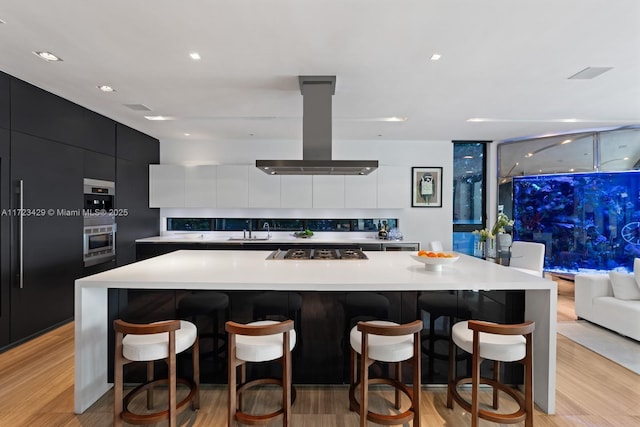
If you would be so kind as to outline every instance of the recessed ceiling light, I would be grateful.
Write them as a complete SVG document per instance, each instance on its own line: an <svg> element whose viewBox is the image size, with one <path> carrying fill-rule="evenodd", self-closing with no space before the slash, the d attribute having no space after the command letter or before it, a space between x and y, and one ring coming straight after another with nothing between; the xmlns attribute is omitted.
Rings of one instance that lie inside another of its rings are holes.
<svg viewBox="0 0 640 427"><path fill-rule="evenodd" d="M63 60L57 56L50 52L42 51L35 51L31 52L33 53L42 59L43 59L50 62L62 62Z"/></svg>
<svg viewBox="0 0 640 427"><path fill-rule="evenodd" d="M563 141L562 140L561 145L567 144L572 142L572 140L571 139L568 139Z"/></svg>
<svg viewBox="0 0 640 427"><path fill-rule="evenodd" d="M432 61L437 61L441 59L441 54L435 53L430 57L431 62Z"/></svg>
<svg viewBox="0 0 640 427"><path fill-rule="evenodd" d="M188 133L185 133L182 135L186 136L190 136L192 134Z"/></svg>
<svg viewBox="0 0 640 427"><path fill-rule="evenodd" d="M149 107L143 104L124 104L126 107L134 111L153 111Z"/></svg>
<svg viewBox="0 0 640 427"><path fill-rule="evenodd" d="M201 55L200 57L199 53L195 52L191 52L189 55L193 60L197 60L201 59Z"/></svg>
<svg viewBox="0 0 640 427"><path fill-rule="evenodd" d="M614 68L612 67L588 67L567 78L570 79L592 79L599 76L604 73Z"/></svg>
<svg viewBox="0 0 640 427"><path fill-rule="evenodd" d="M175 120L175 118L174 117L166 116L145 116L144 115L145 119L153 121L160 121Z"/></svg>
<svg viewBox="0 0 640 427"><path fill-rule="evenodd" d="M114 90L111 86L105 85L99 85L98 88L99 89L104 92L115 92L115 88Z"/></svg>
<svg viewBox="0 0 640 427"><path fill-rule="evenodd" d="M531 153L527 153L525 156L526 158L533 157L534 154L530 152Z"/></svg>
<svg viewBox="0 0 640 427"><path fill-rule="evenodd" d="M381 118L380 122L381 121L390 122L404 122L408 120L407 117L400 117L395 116L391 117Z"/></svg>

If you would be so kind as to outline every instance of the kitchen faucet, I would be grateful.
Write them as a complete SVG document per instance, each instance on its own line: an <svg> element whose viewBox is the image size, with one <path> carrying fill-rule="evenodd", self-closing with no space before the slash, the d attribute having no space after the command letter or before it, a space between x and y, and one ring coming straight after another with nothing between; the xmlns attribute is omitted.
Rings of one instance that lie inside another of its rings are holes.
<svg viewBox="0 0 640 427"><path fill-rule="evenodd" d="M248 225L248 238L251 239L252 237L252 222L251 220L247 220L246 222ZM247 238L247 234L246 236L247 231L245 228L243 231L243 238Z"/></svg>
<svg viewBox="0 0 640 427"><path fill-rule="evenodd" d="M267 239L271 238L270 237L270 226L268 222L265 222L263 226L263 229L267 228Z"/></svg>

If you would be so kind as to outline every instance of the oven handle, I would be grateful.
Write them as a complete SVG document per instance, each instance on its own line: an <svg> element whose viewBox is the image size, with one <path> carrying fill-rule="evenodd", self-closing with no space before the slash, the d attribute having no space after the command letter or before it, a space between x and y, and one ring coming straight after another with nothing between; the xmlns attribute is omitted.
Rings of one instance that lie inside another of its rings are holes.
<svg viewBox="0 0 640 427"><path fill-rule="evenodd" d="M18 254L19 258L19 288L22 289L24 288L24 259L23 255L24 243L24 180L19 180L19 246Z"/></svg>

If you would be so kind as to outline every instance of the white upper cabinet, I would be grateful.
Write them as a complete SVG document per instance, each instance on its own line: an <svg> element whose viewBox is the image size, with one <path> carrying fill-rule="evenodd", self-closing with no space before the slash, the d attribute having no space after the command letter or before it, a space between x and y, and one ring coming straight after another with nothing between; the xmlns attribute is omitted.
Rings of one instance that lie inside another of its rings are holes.
<svg viewBox="0 0 640 427"><path fill-rule="evenodd" d="M345 208L377 208L377 196L378 174L376 170L370 174L365 176L345 176Z"/></svg>
<svg viewBox="0 0 640 427"><path fill-rule="evenodd" d="M217 208L244 208L248 207L249 165L219 165L217 168Z"/></svg>
<svg viewBox="0 0 640 427"><path fill-rule="evenodd" d="M248 200L250 208L279 208L281 197L281 177L277 175L270 175L266 174L257 168L249 166L249 175Z"/></svg>
<svg viewBox="0 0 640 427"><path fill-rule="evenodd" d="M411 182L411 175L409 167L403 166L380 166L377 171L378 176L377 189L378 193L377 198L377 208L406 208L410 206Z"/></svg>
<svg viewBox="0 0 640 427"><path fill-rule="evenodd" d="M404 166L382 166L368 176L296 175L273 176L265 174L252 165L213 165L189 166L163 164L149 166L149 206L153 208L175 208L179 207L196 208L374 208L407 208L410 204L410 193L411 185L409 168Z"/></svg>
<svg viewBox="0 0 640 427"><path fill-rule="evenodd" d="M293 176L283 175L280 182L281 184L280 207L285 208L312 208L313 198L312 200L313 190L312 176L307 175L299 176Z"/></svg>
<svg viewBox="0 0 640 427"><path fill-rule="evenodd" d="M345 208L345 176L320 175L312 175L313 187L313 208Z"/></svg>
<svg viewBox="0 0 640 427"><path fill-rule="evenodd" d="M185 167L185 207L202 207L204 208L217 206L217 166L213 165L200 165L202 166Z"/></svg>
<svg viewBox="0 0 640 427"><path fill-rule="evenodd" d="M153 208L168 207L183 207L185 203L185 170L184 166L160 164L161 165L149 165L149 207Z"/></svg>

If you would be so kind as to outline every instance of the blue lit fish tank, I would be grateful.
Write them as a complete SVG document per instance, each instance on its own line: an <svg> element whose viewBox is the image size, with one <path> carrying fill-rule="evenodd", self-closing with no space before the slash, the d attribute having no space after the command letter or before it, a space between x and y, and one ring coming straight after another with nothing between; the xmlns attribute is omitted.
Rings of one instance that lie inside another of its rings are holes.
<svg viewBox="0 0 640 427"><path fill-rule="evenodd" d="M567 273L603 272L612 270L632 272L634 259L640 256L640 171L561 174L513 177L513 217L515 221L513 228L514 240L534 241L546 244L545 271L562 274Z"/></svg>

